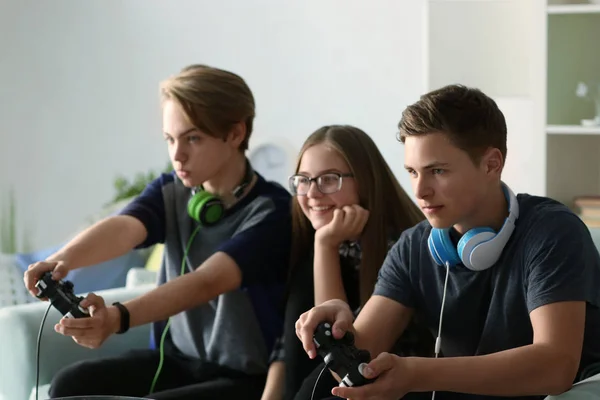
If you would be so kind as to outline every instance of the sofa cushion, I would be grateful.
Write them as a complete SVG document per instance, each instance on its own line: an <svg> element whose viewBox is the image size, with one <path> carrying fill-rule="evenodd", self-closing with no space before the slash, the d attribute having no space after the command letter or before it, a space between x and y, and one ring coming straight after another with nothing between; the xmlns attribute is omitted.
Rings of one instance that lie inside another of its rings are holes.
<svg viewBox="0 0 600 400"><path fill-rule="evenodd" d="M80 293L93 292L101 290L116 288L125 286L127 274L130 269L136 267L143 267L147 261L140 252L136 250L132 250L124 255L108 261L97 264L84 268L77 269L69 272L66 278L72 282L76 293ZM33 252L27 253L17 254L16 257L17 264L21 272L21 286L23 286L22 275L32 263L43 260L55 252L62 247L62 245L54 247L48 248Z"/></svg>

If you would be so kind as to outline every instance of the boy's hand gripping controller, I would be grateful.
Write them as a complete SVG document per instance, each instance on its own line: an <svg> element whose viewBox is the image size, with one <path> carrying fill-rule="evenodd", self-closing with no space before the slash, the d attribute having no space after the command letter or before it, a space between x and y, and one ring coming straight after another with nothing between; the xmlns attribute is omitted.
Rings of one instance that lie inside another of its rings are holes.
<svg viewBox="0 0 600 400"><path fill-rule="evenodd" d="M323 357L326 365L329 369L337 374L342 380L339 386L352 387L362 386L369 383L374 382L374 379L367 379L362 374L363 366L370 362L371 358L369 352L365 350L359 350L354 345L354 337L351 332L347 332L342 339L334 339L330 323L321 323L317 327L314 333L313 338L318 354Z"/></svg>
<svg viewBox="0 0 600 400"><path fill-rule="evenodd" d="M80 306L80 303L83 299L83 297L78 297L74 295L72 282L68 281L53 281L51 272L46 272L36 284L38 291L35 297L42 298L48 298L52 305L64 316L68 318L84 318L90 316L88 310Z"/></svg>

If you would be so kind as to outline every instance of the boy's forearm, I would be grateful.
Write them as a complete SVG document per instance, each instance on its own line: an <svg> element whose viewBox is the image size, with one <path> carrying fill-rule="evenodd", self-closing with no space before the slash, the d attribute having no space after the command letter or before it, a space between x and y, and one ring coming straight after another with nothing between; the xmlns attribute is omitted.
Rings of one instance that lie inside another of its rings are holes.
<svg viewBox="0 0 600 400"><path fill-rule="evenodd" d="M285 363L282 361L276 361L271 364L269 368L266 382L261 399L262 400L279 400L283 399L284 394L285 372Z"/></svg>
<svg viewBox="0 0 600 400"><path fill-rule="evenodd" d="M570 388L574 378L567 375L572 366L560 352L540 344L531 345L482 356L439 358L413 358L409 361L413 363L415 371L414 391L446 391L496 396L556 395L562 393Z"/></svg>
<svg viewBox="0 0 600 400"><path fill-rule="evenodd" d="M144 240L146 233L145 228L141 222L133 217L127 216L114 216L100 221L79 234L58 251L47 258L46 261L62 261L69 270L72 270L110 260L125 254L138 244Z"/></svg>
<svg viewBox="0 0 600 400"><path fill-rule="evenodd" d="M130 313L130 327L142 325L153 322L165 320L174 315L187 310L207 303L221 294L238 288L241 283L241 272L235 261L223 253L216 253L197 269L169 281L146 293L139 297L123 303Z"/></svg>
<svg viewBox="0 0 600 400"><path fill-rule="evenodd" d="M174 315L210 301L213 297L208 288L195 280L192 273L182 276L163 284L139 297L123 303L130 313L130 327L133 327L167 319Z"/></svg>
<svg viewBox="0 0 600 400"><path fill-rule="evenodd" d="M389 352L392 348L394 344L403 333L411 319L414 313L413 309L407 307L391 299L378 295L374 295L367 302L353 323L356 348L368 350L373 359L382 352Z"/></svg>

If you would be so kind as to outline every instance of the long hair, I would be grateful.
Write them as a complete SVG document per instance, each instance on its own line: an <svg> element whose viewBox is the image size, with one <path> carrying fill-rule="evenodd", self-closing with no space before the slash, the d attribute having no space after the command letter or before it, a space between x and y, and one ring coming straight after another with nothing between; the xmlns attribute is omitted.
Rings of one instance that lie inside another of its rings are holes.
<svg viewBox="0 0 600 400"><path fill-rule="evenodd" d="M309 136L299 153L295 171L298 171L303 154L309 148L318 144L325 144L338 152L348 164L357 184L360 206L369 211L369 218L360 240L362 255L360 270L360 302L363 306L372 294L379 270L386 256L390 237L399 236L401 232L424 220L424 215L402 188L377 147L369 135L356 127L345 125L323 126ZM292 262L302 259L308 254L313 245L315 231L300 207L296 197L292 204L292 225L293 229Z"/></svg>

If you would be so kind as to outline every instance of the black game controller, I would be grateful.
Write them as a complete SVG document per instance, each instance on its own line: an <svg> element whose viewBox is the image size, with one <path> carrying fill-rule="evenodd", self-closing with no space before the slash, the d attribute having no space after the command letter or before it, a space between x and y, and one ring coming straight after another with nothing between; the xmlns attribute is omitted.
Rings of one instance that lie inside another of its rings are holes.
<svg viewBox="0 0 600 400"><path fill-rule="evenodd" d="M68 318L82 318L89 317L89 311L80 306L80 303L83 299L83 297L78 297L74 295L72 282L68 281L56 281L52 279L52 273L47 271L35 285L38 290L36 297L41 298L48 298L52 305L64 316Z"/></svg>
<svg viewBox="0 0 600 400"><path fill-rule="evenodd" d="M347 332L342 339L334 339L330 323L321 323L317 327L314 333L313 338L318 354L323 357L326 365L329 369L337 374L342 380L339 386L348 387L356 387L365 385L374 381L374 379L367 379L362 374L363 366L371 361L370 353L365 350L359 350L354 345L354 337L351 332Z"/></svg>

